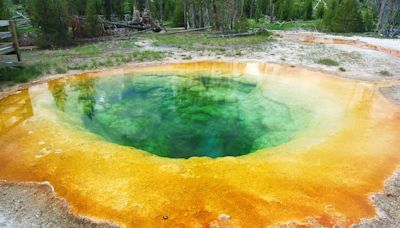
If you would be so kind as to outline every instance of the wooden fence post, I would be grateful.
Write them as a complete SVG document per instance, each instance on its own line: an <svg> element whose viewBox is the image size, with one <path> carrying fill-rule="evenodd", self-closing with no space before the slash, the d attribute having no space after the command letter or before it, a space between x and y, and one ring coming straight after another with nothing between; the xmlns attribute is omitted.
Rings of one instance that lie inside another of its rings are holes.
<svg viewBox="0 0 400 228"><path fill-rule="evenodd" d="M10 20L9 23L9 29L12 35L12 40L17 57L18 61L21 61L21 55L19 47L18 39L17 35L16 28L15 24L13 20Z"/></svg>

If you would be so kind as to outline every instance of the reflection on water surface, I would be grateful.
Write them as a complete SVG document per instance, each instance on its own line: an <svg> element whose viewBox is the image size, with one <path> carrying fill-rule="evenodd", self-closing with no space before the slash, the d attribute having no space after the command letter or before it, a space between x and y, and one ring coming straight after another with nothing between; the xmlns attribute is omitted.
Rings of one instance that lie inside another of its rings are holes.
<svg viewBox="0 0 400 228"><path fill-rule="evenodd" d="M169 74L165 75L145 74L127 74L108 78L89 78L75 83L50 83L49 87L55 102L55 106L67 116L82 119L84 127L112 142L141 149L163 157L184 158L199 156L218 157L243 155L261 149L279 145L290 140L300 128L307 126L310 117L309 112L301 107L294 105L290 106L274 98L270 98L264 90L273 89L273 85L266 88L256 82L252 83L226 77L219 78L200 74L187 77L183 75Z"/></svg>

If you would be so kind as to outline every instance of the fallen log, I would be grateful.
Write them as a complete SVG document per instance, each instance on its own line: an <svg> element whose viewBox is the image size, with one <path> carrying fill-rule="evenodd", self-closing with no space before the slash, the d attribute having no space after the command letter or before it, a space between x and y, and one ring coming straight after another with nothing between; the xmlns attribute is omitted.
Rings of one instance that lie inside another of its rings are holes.
<svg viewBox="0 0 400 228"><path fill-rule="evenodd" d="M185 33L200 31L204 31L210 28L211 27L202 27L204 28L200 28L190 29L177 31L162 33L168 35L174 34Z"/></svg>
<svg viewBox="0 0 400 228"><path fill-rule="evenodd" d="M133 29L142 30L150 29L151 27L151 25L130 24L126 24L118 22L104 21L102 21L103 24L112 25L113 25L119 28L129 28Z"/></svg>
<svg viewBox="0 0 400 228"><path fill-rule="evenodd" d="M224 34L217 36L212 36L209 38L226 38L241 37L253 36L257 34L257 32L247 32L243 33L238 33L228 34Z"/></svg>

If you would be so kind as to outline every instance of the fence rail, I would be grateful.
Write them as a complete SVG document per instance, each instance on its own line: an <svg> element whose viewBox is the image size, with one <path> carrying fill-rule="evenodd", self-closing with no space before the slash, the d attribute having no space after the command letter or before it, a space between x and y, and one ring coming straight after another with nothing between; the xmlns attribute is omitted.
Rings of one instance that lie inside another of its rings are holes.
<svg viewBox="0 0 400 228"><path fill-rule="evenodd" d="M6 32L0 32L0 55L4 55L13 53L17 55L17 60L21 62L21 56L19 46L16 29L15 22L12 20L0 20L0 27L8 27L8 31ZM11 38L11 42L3 42L2 40L8 39Z"/></svg>

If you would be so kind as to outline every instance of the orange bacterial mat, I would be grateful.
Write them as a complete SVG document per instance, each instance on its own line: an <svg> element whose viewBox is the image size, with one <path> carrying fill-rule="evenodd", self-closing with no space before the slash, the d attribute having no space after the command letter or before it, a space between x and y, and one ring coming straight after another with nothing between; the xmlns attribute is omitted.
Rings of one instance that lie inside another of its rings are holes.
<svg viewBox="0 0 400 228"><path fill-rule="evenodd" d="M337 224L346 226L374 216L376 211L368 198L375 192L382 191L385 179L392 175L400 163L400 107L386 100L379 92L379 84L350 80L299 68L272 64L213 62L194 62L177 64L122 69L75 75L33 86L0 100L0 179L11 181L50 182L58 195L66 199L75 214L101 220L107 220L125 227L265 227L271 225L281 226L293 222L300 224L321 224L329 227ZM312 114L311 122L290 140L277 146L261 149L243 156L214 158L204 157L192 157L188 159L177 159L160 157L135 148L116 144L63 117L53 98L57 85L78 83L82 80L108 78L126 74L150 74L158 72L180 74L206 74L215 77L238 77L257 83L257 88L268 89L268 96L275 96L275 91L279 91L280 96L286 103L308 108Z"/></svg>

